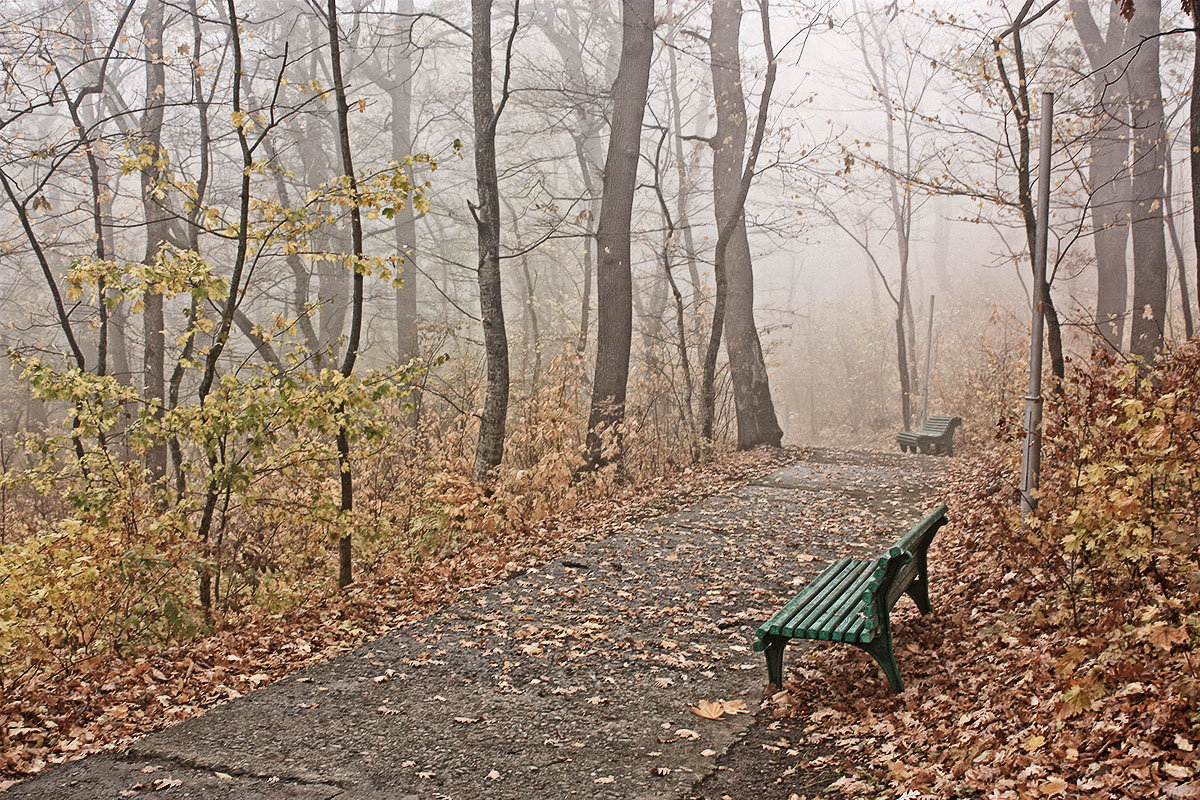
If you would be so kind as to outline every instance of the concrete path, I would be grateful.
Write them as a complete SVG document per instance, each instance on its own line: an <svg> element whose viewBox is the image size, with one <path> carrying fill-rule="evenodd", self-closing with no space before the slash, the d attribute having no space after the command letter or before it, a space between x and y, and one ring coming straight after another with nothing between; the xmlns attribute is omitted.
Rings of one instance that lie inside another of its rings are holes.
<svg viewBox="0 0 1200 800"><path fill-rule="evenodd" d="M553 562L532 568L415 624L338 658L301 670L257 692L138 741L124 753L98 755L58 767L7 792L11 798L119 798L153 792L154 798L521 798L676 798L704 793L704 779L754 720L765 678L763 658L749 649L754 627L828 562L843 554L871 555L936 503L942 463L930 457L818 450L806 459L692 508L620 531ZM699 700L743 700L751 712L710 722L689 712Z"/></svg>

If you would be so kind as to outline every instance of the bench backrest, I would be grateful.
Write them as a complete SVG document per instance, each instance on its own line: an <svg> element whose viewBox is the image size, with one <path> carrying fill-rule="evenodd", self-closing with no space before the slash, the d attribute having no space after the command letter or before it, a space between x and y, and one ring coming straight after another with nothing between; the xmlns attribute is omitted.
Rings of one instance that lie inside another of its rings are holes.
<svg viewBox="0 0 1200 800"><path fill-rule="evenodd" d="M868 607L875 607L875 614L886 614L909 586L921 566L918 554L923 554L939 528L947 523L947 505L940 504L915 525L886 553L877 561L874 575L864 591L863 600Z"/></svg>
<svg viewBox="0 0 1200 800"><path fill-rule="evenodd" d="M960 417L938 416L931 416L923 424L920 432L925 435L936 437L941 437L953 431L957 426L961 425L962 421Z"/></svg>

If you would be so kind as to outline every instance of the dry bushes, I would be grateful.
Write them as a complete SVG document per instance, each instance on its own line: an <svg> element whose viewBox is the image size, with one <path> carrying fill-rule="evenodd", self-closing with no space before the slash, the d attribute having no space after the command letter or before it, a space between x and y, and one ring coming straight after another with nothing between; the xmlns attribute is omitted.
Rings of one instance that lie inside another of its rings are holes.
<svg viewBox="0 0 1200 800"><path fill-rule="evenodd" d="M493 487L483 490L468 480L475 419L429 397L415 404L401 377L376 374L351 382L328 370L318 375L225 377L202 406L179 406L158 422L147 414L118 429L118 416L101 410L110 388L76 372L58 373L34 362L32 379L46 397L84 396L75 413L91 427L83 459L75 456L68 433L25 440L33 466L5 472L0 489L5 493L4 546L0 552L0 690L13 694L35 676L69 671L80 660L120 655L140 645L185 641L197 632L218 629L235 614L286 613L320 604L332 597L336 540L349 532L355 543L358 572L367 581L409 574L431 558L448 556L478 542L528 531L540 521L630 484L657 479L690 460L691 447L653 438L654 430L632 424L621 430L624 459L597 472L580 472L583 435L590 397L585 370L577 355L563 353L552 362L531 394L514 398L506 459ZM334 437L342 407L349 409L357 503L352 514L338 513ZM184 456L183 480L154 483L139 465L138 450L173 436ZM207 501L214 503L207 539L197 533ZM209 581L211 603L200 603L200 577ZM630 406L631 421L646 416L636 398Z"/></svg>
<svg viewBox="0 0 1200 800"><path fill-rule="evenodd" d="M1042 481L1037 514L1023 530L1017 514L1020 420L1012 415L1000 420L998 441L978 458L962 464L947 498L954 522L931 552L934 617L920 618L903 602L894 624L908 692L892 698L871 659L860 654L819 649L810 655L788 694L776 697L777 711L803 720L809 744L839 741L852 756L853 769L836 787L856 797L910 790L922 797L1088 797L1200 797L1200 564L1197 514L1200 509L1200 348L1191 344L1169 353L1150 369L1102 357L1074 365L1061 391L1048 396Z"/></svg>

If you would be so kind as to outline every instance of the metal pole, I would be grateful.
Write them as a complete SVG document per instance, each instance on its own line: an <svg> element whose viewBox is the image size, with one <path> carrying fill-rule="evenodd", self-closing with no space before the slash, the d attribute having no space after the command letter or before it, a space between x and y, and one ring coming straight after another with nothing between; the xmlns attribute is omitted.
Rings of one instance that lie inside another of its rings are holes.
<svg viewBox="0 0 1200 800"><path fill-rule="evenodd" d="M1021 497L1022 521L1037 506L1032 493L1039 485L1041 439L1042 399L1041 390L1044 311L1043 290L1045 286L1048 232L1051 157L1053 128L1053 92L1044 92L1042 96L1041 132L1035 245L1033 254L1034 280L1034 297L1032 321L1029 385L1025 408L1025 438L1022 456Z"/></svg>
<svg viewBox="0 0 1200 800"><path fill-rule="evenodd" d="M930 381L933 325L935 295L930 294L929 313L927 337L927 346L923 384L924 389L921 414L922 426L927 419L928 404L930 389Z"/></svg>

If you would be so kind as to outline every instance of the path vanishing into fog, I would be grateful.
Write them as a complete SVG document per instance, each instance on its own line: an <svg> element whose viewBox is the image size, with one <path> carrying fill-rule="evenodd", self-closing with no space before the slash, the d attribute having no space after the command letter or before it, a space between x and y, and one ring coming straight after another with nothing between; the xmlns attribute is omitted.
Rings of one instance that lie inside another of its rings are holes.
<svg viewBox="0 0 1200 800"><path fill-rule="evenodd" d="M926 456L817 450L796 463L677 513L638 523L552 562L531 567L448 608L334 659L292 673L272 685L140 740L123 752L99 754L57 768L9 790L7 798L118 798L150 793L156 798L423 798L674 798L731 795L748 757L736 745L762 715L757 706L766 678L763 657L749 648L754 628L803 582L841 554L869 555L936 503L944 462ZM711 721L689 712L699 700L744 700L752 713Z"/></svg>

